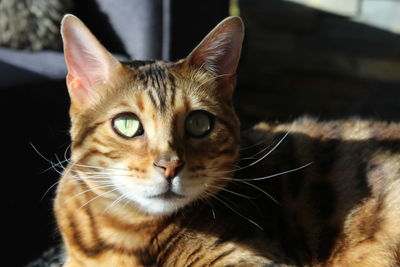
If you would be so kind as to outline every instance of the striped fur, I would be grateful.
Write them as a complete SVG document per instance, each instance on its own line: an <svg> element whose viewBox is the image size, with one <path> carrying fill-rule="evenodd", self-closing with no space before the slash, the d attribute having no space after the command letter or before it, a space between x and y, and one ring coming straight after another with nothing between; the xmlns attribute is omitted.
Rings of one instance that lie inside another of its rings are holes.
<svg viewBox="0 0 400 267"><path fill-rule="evenodd" d="M198 55L192 53L187 59L176 62L140 61L117 63L112 71L103 66L109 76L106 82L95 84L96 96L89 98L90 91L80 92L85 85L78 73L70 70L74 82L69 84L71 99L71 160L64 172L58 187L54 207L58 225L63 238L67 254L65 267L96 266L271 266L398 266L400 261L400 124L351 119L344 121L320 122L310 118L303 118L287 124L272 124L262 123L239 135L240 125L231 104L229 93L235 81L216 75L218 68L214 61L211 70L195 64L188 64L194 58L199 61ZM194 110L204 110L215 115L215 125L210 134L202 138L189 138L183 127L187 116ZM131 112L138 116L143 125L144 134L131 139L123 138L115 133L111 124L116 114ZM154 162L160 158L180 158L186 163L178 175L168 182L155 170ZM180 187L183 198L159 199L148 196L165 188ZM225 32L229 25L223 24L211 33L211 38L219 31ZM98 52L99 58L107 54Z"/></svg>

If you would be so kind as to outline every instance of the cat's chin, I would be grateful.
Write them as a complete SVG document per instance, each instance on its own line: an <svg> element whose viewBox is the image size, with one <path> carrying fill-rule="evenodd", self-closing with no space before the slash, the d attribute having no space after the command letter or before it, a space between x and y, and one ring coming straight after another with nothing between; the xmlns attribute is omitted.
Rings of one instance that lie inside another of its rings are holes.
<svg viewBox="0 0 400 267"><path fill-rule="evenodd" d="M138 207L142 211L148 214L153 215L169 215L177 211L191 202L191 199L182 195L177 194L170 192L167 193L146 197L135 196L129 197Z"/></svg>
<svg viewBox="0 0 400 267"><path fill-rule="evenodd" d="M197 183L189 182L183 171L181 175L174 177L170 182L160 175L154 175L150 181L146 184L133 183L129 180L125 179L113 179L114 184L120 193L122 195L133 203L138 209L138 210L150 215L160 216L169 215L176 212L196 199L204 191L204 185L201 183Z"/></svg>

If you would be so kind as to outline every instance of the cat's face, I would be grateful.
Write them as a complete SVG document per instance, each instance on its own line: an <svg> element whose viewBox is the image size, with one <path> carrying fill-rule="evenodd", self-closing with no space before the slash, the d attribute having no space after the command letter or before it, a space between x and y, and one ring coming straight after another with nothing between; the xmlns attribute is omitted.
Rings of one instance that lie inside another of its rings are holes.
<svg viewBox="0 0 400 267"><path fill-rule="evenodd" d="M72 141L72 160L77 176L89 186L92 191L99 195L113 199L122 204L126 202L133 203L141 210L150 214L169 214L197 199L206 198L220 190L227 183L238 158L239 148L239 123L231 105L231 96L234 85L234 75L227 75L235 72L240 51L240 44L242 40L242 27L239 18L231 19L218 26L186 59L176 63L152 62L133 67L140 64L121 64L109 55L97 42L79 20L71 16L64 19L63 26L64 46L69 73L67 80L71 97ZM97 58L93 66L87 66L93 63L93 58ZM226 57L226 51L232 52ZM238 57L233 62L231 57ZM87 53L79 53L78 49ZM83 58L89 53L88 59Z"/></svg>

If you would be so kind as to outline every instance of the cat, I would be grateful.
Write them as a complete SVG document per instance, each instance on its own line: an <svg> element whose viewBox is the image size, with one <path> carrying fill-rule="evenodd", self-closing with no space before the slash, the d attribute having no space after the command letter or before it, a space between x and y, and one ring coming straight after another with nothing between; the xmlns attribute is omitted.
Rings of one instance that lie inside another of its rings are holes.
<svg viewBox="0 0 400 267"><path fill-rule="evenodd" d="M148 61L119 62L103 47L80 20L72 15L65 15L61 29L68 72L66 80L71 102L71 157L58 186L53 207L66 250L65 267L94 266L307 266L400 266L400 124L356 119L321 122L305 116L290 123L261 123L240 134L240 123L232 105L232 98L245 28L239 17L228 17L215 27L187 57L176 62Z"/></svg>

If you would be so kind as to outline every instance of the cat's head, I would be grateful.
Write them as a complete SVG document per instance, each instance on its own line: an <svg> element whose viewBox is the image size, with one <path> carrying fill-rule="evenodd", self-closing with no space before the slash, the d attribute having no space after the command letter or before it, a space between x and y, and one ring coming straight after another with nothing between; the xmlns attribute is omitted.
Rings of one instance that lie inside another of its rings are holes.
<svg viewBox="0 0 400 267"><path fill-rule="evenodd" d="M214 28L186 58L175 63L158 61L122 63L109 54L79 19L71 15L66 15L63 20L61 30L64 43L64 52L68 70L67 83L71 101L70 115L72 123L71 132L72 143L71 162L76 177L86 183L92 191L104 197L131 202L147 214L168 214L198 199L206 198L220 190L227 184L237 161L239 150L239 123L232 106L231 100L236 80L236 70L239 60L243 36L243 25L239 17L227 18Z"/></svg>

